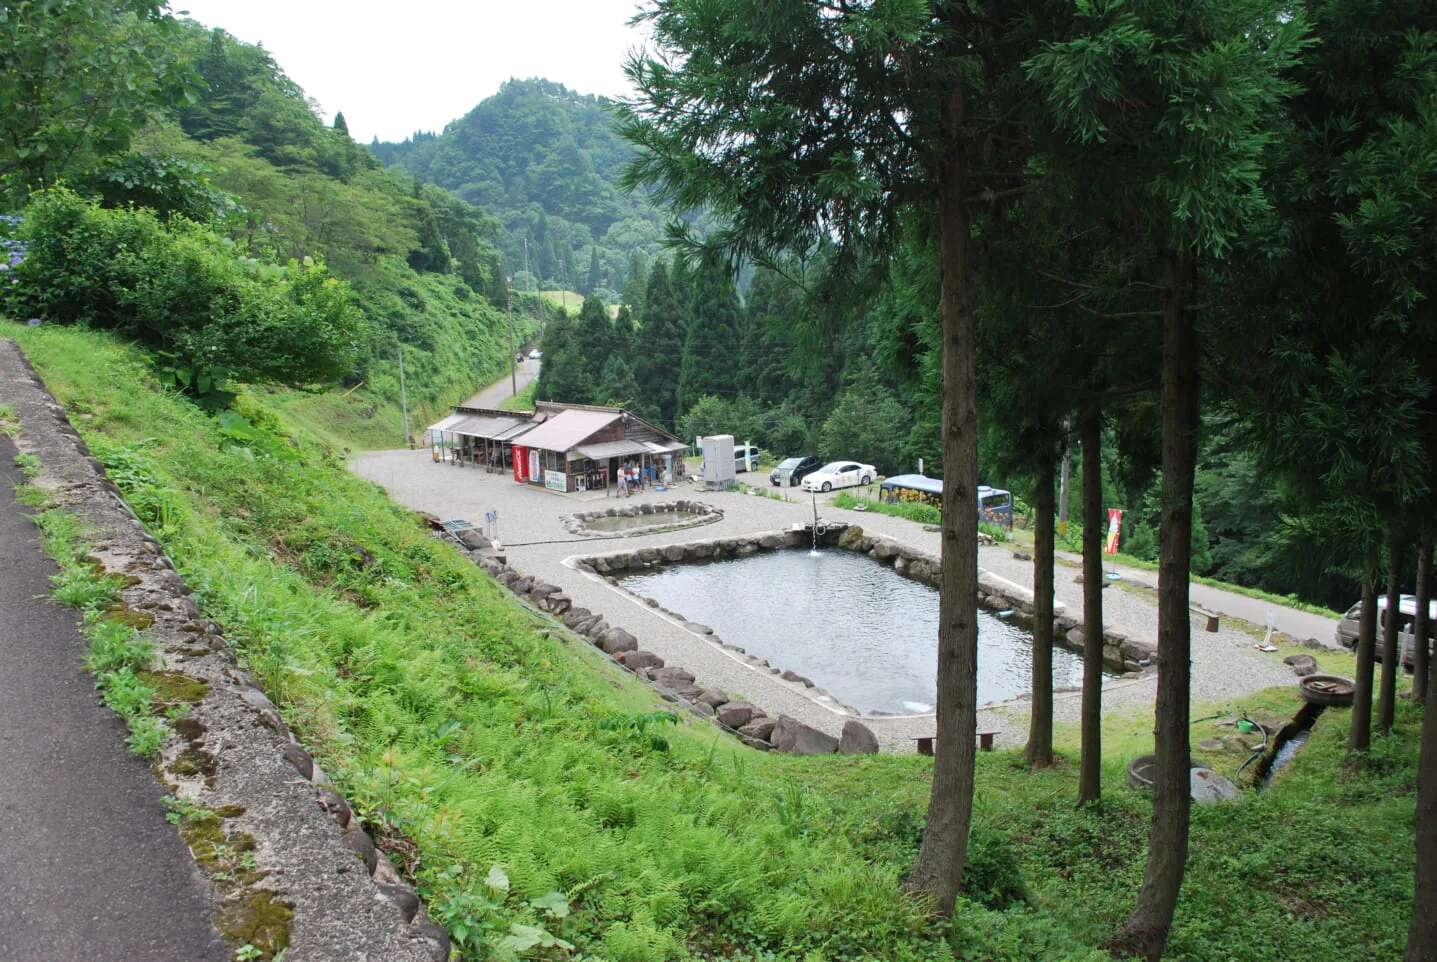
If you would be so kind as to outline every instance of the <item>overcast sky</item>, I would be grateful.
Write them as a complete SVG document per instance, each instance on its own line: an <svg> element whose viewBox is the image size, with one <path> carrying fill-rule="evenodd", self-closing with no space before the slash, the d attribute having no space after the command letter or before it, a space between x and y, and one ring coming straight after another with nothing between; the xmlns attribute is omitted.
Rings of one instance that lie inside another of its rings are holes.
<svg viewBox="0 0 1437 962"><path fill-rule="evenodd" d="M617 96L628 92L622 66L628 51L641 43L641 34L627 23L637 9L637 0L410 0L400 3L384 0L171 0L171 7L211 27L220 27L244 42L262 43L291 78L322 105L326 121L342 110L352 137L366 144L375 134L382 140L401 140L418 130L441 130L446 123L465 114L510 78L545 77L579 92Z"/></svg>

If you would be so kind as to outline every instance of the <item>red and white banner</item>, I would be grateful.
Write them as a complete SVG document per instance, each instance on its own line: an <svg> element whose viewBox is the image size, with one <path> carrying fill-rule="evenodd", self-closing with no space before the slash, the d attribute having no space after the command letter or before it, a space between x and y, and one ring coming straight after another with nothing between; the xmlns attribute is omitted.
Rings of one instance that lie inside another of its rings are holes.
<svg viewBox="0 0 1437 962"><path fill-rule="evenodd" d="M1104 549L1105 554L1115 555L1118 553L1119 536L1122 514L1122 509L1110 509L1108 529Z"/></svg>

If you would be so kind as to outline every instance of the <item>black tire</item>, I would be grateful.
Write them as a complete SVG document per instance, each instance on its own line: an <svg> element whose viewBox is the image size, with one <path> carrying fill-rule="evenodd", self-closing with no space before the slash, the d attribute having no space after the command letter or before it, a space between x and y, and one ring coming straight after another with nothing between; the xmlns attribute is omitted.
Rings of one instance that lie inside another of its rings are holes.
<svg viewBox="0 0 1437 962"><path fill-rule="evenodd" d="M873 482L873 478L869 476L863 476L860 480L860 486L868 486Z"/></svg>
<svg viewBox="0 0 1437 962"><path fill-rule="evenodd" d="M831 483L825 481L822 485L821 490L826 493L831 491L832 489Z"/></svg>
<svg viewBox="0 0 1437 962"><path fill-rule="evenodd" d="M1350 679L1329 675L1311 675L1299 680L1301 696L1307 703L1329 707L1350 707L1353 703L1355 691L1355 683ZM1331 691L1312 688L1313 683L1321 683L1335 687L1339 690ZM1340 690L1345 687L1345 691Z"/></svg>

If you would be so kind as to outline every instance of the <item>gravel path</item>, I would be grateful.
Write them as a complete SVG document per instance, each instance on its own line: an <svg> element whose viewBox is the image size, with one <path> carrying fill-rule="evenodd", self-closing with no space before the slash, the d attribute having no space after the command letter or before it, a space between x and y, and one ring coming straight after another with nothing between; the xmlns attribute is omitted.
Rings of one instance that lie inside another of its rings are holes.
<svg viewBox="0 0 1437 962"><path fill-rule="evenodd" d="M730 492L706 492L690 485L664 493L644 491L632 503L689 498L711 504L725 512L721 521L692 529L645 536L604 539L575 537L559 521L565 514L594 509L607 500L600 494L576 499L486 473L433 463L427 452L404 451L365 452L352 461L353 471L384 486L398 503L448 519L482 520L487 511L499 511L498 534L512 566L564 588L578 605L603 614L609 621L634 633L642 647L692 671L700 684L747 697L773 715L783 713L836 735L851 715L798 684L786 682L725 649L694 634L598 577L573 570L573 559L585 555L779 530L813 519L813 507L807 499L788 502ZM1193 699L1228 700L1267 686L1293 683L1292 673L1253 650L1253 638L1226 625L1218 634L1194 631ZM838 509L820 502L820 515L826 519L848 522L937 555L940 535L905 519ZM1106 621L1136 637L1156 638L1156 602L1112 587L1104 593ZM887 750L912 751L911 736L933 732L931 715L863 718ZM1027 702L1022 699L981 709L979 727L1002 729L998 744L1018 747L1026 740ZM980 549L980 567L1032 590L1032 563L1013 559L1011 548L999 545ZM1151 673L1137 679L1112 679L1105 684L1104 706L1153 704L1156 676ZM1081 589L1060 566L1056 594L1075 616L1081 609ZM1055 719L1077 720L1080 698L1075 691L1055 695Z"/></svg>

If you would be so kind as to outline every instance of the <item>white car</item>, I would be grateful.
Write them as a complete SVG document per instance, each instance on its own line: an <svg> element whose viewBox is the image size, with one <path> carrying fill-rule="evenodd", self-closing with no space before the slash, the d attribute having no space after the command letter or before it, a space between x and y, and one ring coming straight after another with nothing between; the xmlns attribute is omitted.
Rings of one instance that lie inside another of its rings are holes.
<svg viewBox="0 0 1437 962"><path fill-rule="evenodd" d="M877 475L876 468L872 465L848 461L836 461L828 463L804 478L802 484L805 490L827 492L837 488L870 484Z"/></svg>
<svg viewBox="0 0 1437 962"><path fill-rule="evenodd" d="M539 349L534 349L529 352L528 357L531 359L539 359L542 357L542 353Z"/></svg>

